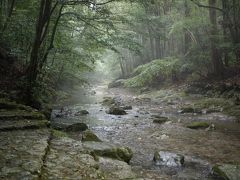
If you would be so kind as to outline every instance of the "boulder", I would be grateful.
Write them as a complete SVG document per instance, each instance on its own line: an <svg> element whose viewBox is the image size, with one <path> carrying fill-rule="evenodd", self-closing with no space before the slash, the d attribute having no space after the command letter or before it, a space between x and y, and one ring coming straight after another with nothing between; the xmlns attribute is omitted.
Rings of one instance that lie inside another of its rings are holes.
<svg viewBox="0 0 240 180"><path fill-rule="evenodd" d="M102 103L103 105L108 106L114 105L116 102L114 98L112 97L104 97Z"/></svg>
<svg viewBox="0 0 240 180"><path fill-rule="evenodd" d="M164 123L168 121L170 120L166 117L165 117L157 116L159 117L155 116L155 119L154 117L153 123L163 124Z"/></svg>
<svg viewBox="0 0 240 180"><path fill-rule="evenodd" d="M108 157L114 159L115 159L129 163L133 155L133 153L131 149L127 147L117 147L107 143L103 142L92 142L88 141L90 142L84 142L83 145L83 147L92 152L90 153L96 156Z"/></svg>
<svg viewBox="0 0 240 180"><path fill-rule="evenodd" d="M128 105L129 106L122 106L120 107L124 110L132 110L132 106Z"/></svg>
<svg viewBox="0 0 240 180"><path fill-rule="evenodd" d="M86 110L81 110L79 111L75 114L77 116L82 115L86 115L90 113Z"/></svg>
<svg viewBox="0 0 240 180"><path fill-rule="evenodd" d="M65 129L67 132L71 132L84 131L88 129L88 126L84 123L77 123L70 125L65 128Z"/></svg>
<svg viewBox="0 0 240 180"><path fill-rule="evenodd" d="M88 130L87 130L83 132L82 137L82 141L94 141L101 142L101 141L92 131Z"/></svg>
<svg viewBox="0 0 240 180"><path fill-rule="evenodd" d="M205 129L209 127L211 125L207 122L194 122L186 126L189 128L192 129Z"/></svg>
<svg viewBox="0 0 240 180"><path fill-rule="evenodd" d="M212 170L213 170L213 175L218 178L221 179L219 178L226 180L239 180L240 178L240 165L222 164L224 165L218 165L214 166Z"/></svg>
<svg viewBox="0 0 240 180"><path fill-rule="evenodd" d="M176 167L181 167L184 163L184 156L182 155L177 154L168 152L161 151L157 151L154 153L154 157L153 159L155 163L155 165L159 166Z"/></svg>
<svg viewBox="0 0 240 180"><path fill-rule="evenodd" d="M122 108L118 106L112 106L112 108L111 106L107 112L108 114L117 115L126 115L127 114L125 110Z"/></svg>

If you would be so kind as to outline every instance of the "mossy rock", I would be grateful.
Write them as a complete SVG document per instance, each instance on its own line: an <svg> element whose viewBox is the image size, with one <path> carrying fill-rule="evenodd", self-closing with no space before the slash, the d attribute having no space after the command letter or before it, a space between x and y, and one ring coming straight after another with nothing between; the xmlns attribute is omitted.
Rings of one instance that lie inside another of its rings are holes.
<svg viewBox="0 0 240 180"><path fill-rule="evenodd" d="M131 105L126 105L128 106L122 106L120 107L124 110L132 110L133 109Z"/></svg>
<svg viewBox="0 0 240 180"><path fill-rule="evenodd" d="M111 106L107 112L108 114L117 115L126 115L127 113L123 108L116 106L112 106L112 108Z"/></svg>
<svg viewBox="0 0 240 180"><path fill-rule="evenodd" d="M199 108L194 107L190 106L186 106L182 107L180 112L184 114L185 113L202 113L201 109Z"/></svg>
<svg viewBox="0 0 240 180"><path fill-rule="evenodd" d="M222 164L224 165L215 165L212 170L213 170L213 175L219 179L230 180L239 180L240 178L240 165Z"/></svg>
<svg viewBox="0 0 240 180"><path fill-rule="evenodd" d="M106 106L110 106L115 104L116 102L114 98L110 97L106 97L102 98L104 99L102 102L103 105Z"/></svg>
<svg viewBox="0 0 240 180"><path fill-rule="evenodd" d="M75 114L76 116L81 115L88 115L90 113L86 110L81 110L79 111Z"/></svg>
<svg viewBox="0 0 240 180"><path fill-rule="evenodd" d="M65 131L70 132L84 131L88 129L88 126L84 123L76 123L71 125L70 125L65 128Z"/></svg>
<svg viewBox="0 0 240 180"><path fill-rule="evenodd" d="M154 155L153 160L155 163L155 165L160 166L175 167L179 167L183 165L184 163L184 156L182 155L169 152L161 151L155 151Z"/></svg>
<svg viewBox="0 0 240 180"><path fill-rule="evenodd" d="M186 126L189 128L192 129L205 129L209 127L211 125L207 122L194 122Z"/></svg>
<svg viewBox="0 0 240 180"><path fill-rule="evenodd" d="M115 159L129 163L133 155L133 153L131 149L127 147L117 147L107 143L103 142L92 142L88 141L83 143L84 148L85 148L89 151L96 156L108 157L111 158Z"/></svg>
<svg viewBox="0 0 240 180"><path fill-rule="evenodd" d="M102 142L92 131L88 130L87 130L83 132L82 137L82 141L93 141Z"/></svg>
<svg viewBox="0 0 240 180"><path fill-rule="evenodd" d="M66 132L58 130L53 129L52 132L53 136L62 138L63 137L68 137L68 134Z"/></svg>
<svg viewBox="0 0 240 180"><path fill-rule="evenodd" d="M155 117L153 121L153 123L160 124L162 124L170 120L169 119L168 117L164 117L158 116L160 117Z"/></svg>

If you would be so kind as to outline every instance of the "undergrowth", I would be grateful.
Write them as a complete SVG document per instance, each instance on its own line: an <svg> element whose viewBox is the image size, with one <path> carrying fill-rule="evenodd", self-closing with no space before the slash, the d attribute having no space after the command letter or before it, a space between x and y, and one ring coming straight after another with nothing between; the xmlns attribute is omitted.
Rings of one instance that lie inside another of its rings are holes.
<svg viewBox="0 0 240 180"><path fill-rule="evenodd" d="M177 75L179 69L181 64L180 60L176 58L172 57L168 57L168 58L154 60L149 63L142 65L138 66L134 71L131 78L130 78L126 80L124 85L127 87L142 87L156 84L160 82L162 82L168 79L172 78L172 76Z"/></svg>

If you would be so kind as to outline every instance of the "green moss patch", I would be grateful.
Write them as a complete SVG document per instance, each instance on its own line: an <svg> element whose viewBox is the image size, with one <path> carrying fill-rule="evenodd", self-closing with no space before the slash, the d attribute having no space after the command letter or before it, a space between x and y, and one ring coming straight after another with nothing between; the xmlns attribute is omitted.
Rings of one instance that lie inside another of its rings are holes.
<svg viewBox="0 0 240 180"><path fill-rule="evenodd" d="M52 132L53 132L53 136L58 137L68 137L68 134L65 132L53 129Z"/></svg>
<svg viewBox="0 0 240 180"><path fill-rule="evenodd" d="M170 120L168 119L170 118L158 116L155 116L153 122L154 123L158 124L162 124Z"/></svg>
<svg viewBox="0 0 240 180"><path fill-rule="evenodd" d="M87 130L83 132L82 137L82 141L94 141L101 142L101 141L92 131L88 130Z"/></svg>
<svg viewBox="0 0 240 180"><path fill-rule="evenodd" d="M15 109L17 110L1 110L0 115L0 120L15 120L20 119L18 120L25 119L29 119L34 120L32 119L39 120L46 119L46 117L41 113L37 111L32 111L30 112L25 110L21 110Z"/></svg>
<svg viewBox="0 0 240 180"><path fill-rule="evenodd" d="M204 129L209 127L211 125L209 123L205 122L194 122L186 126L189 128L192 129Z"/></svg>
<svg viewBox="0 0 240 180"><path fill-rule="evenodd" d="M110 106L115 104L115 99L111 97L104 97L102 103L104 106Z"/></svg>

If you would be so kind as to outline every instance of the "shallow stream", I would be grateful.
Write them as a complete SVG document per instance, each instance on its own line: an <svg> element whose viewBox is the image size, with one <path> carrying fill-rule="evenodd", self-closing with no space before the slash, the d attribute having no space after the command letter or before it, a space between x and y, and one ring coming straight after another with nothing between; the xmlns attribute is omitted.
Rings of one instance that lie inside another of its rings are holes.
<svg viewBox="0 0 240 180"><path fill-rule="evenodd" d="M191 104L197 99L201 98L201 96L187 97L182 95L181 89L166 89L161 91L161 95L158 96L148 93L137 95L129 90L117 88L113 89L108 89L106 84L101 84L91 89L91 93L82 91L73 96L70 104L62 108L69 112L68 116L63 118L53 118L55 123L71 124L81 122L86 123L98 137L104 141L123 146L127 146L131 148L134 154L130 164L135 172L141 177L148 179L215 179L210 175L211 171L211 166L218 163L228 163L232 164L240 162L240 124L233 118L221 113L201 114L182 114L178 112L182 104ZM156 166L153 161L153 156L155 151L165 151L183 155L185 156L185 165L182 167L174 167ZM104 97L113 97L123 105L130 105L134 108L127 111L127 115L110 115L106 113L109 107L101 105ZM190 129L185 126L192 121L206 121L214 124L217 129L210 131L204 129L198 130ZM162 124L153 123L154 116L162 116L167 117L171 120ZM78 116L74 115L81 110L87 110L90 114ZM60 107L54 111L57 113L60 109Z"/></svg>

